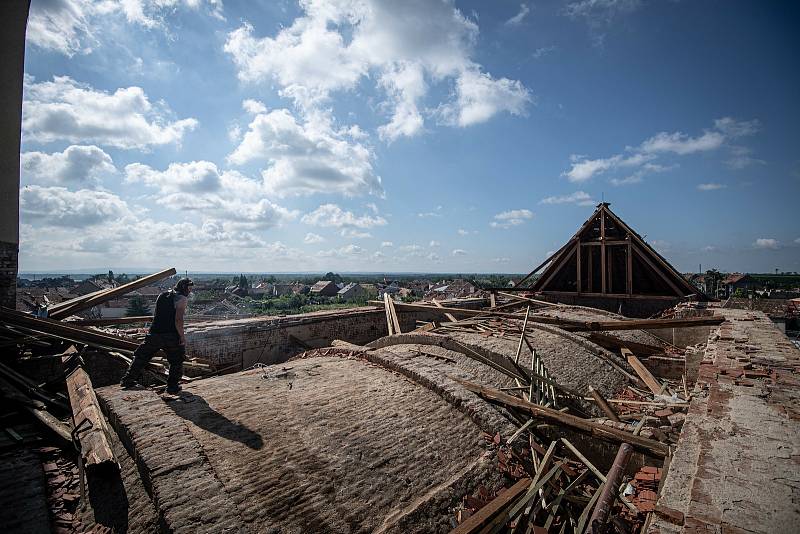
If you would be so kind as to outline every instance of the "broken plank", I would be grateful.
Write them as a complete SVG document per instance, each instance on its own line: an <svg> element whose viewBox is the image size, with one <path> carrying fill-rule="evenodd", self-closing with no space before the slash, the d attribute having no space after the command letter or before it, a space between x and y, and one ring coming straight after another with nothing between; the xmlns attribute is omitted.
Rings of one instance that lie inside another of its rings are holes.
<svg viewBox="0 0 800 534"><path fill-rule="evenodd" d="M590 385L588 387L590 395L592 396L597 404L601 409L608 417L610 419L615 422L621 422L618 416L611 406L607 403L606 399L602 395L602 394Z"/></svg>
<svg viewBox="0 0 800 534"><path fill-rule="evenodd" d="M448 313L444 313L445 316L452 322L457 322L457 320L452 314ZM435 299L431 300L435 306L439 308L444 308L444 306Z"/></svg>
<svg viewBox="0 0 800 534"><path fill-rule="evenodd" d="M453 379L469 390L488 400L497 402L505 406L520 409L544 420L564 425L614 443L630 443L638 450L659 458L665 457L669 452L669 447L665 444L608 426L595 423L585 419L525 401L496 389L483 386L454 377Z"/></svg>
<svg viewBox="0 0 800 534"><path fill-rule="evenodd" d="M660 395L662 391L662 385L630 350L623 348L621 350L622 355L625 356L628 362L637 374L651 391L655 395Z"/></svg>
<svg viewBox="0 0 800 534"><path fill-rule="evenodd" d="M504 508L508 506L524 492L528 488L531 483L531 478L522 478L511 487L502 492L490 502L468 518L451 532L451 534L472 534L478 532L482 528Z"/></svg>
<svg viewBox="0 0 800 534"><path fill-rule="evenodd" d="M112 450L109 436L110 434L105 418L101 410L89 376L80 365L66 375L66 384L72 410L73 424L75 429L81 429L75 434L80 443L81 453L87 469L94 469L104 466L112 466L119 470L119 465ZM73 346L62 355L64 363L78 351Z"/></svg>

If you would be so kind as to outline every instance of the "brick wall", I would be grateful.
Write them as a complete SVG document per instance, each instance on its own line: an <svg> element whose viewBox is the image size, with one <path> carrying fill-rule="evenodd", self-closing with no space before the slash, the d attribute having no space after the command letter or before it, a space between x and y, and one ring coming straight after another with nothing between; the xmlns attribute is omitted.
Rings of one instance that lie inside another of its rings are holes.
<svg viewBox="0 0 800 534"><path fill-rule="evenodd" d="M187 333L187 351L191 356L207 359L219 367L235 365L247 368L256 363L274 364L280 363L305 350L303 344L313 347L329 347L334 338L362 345L389 334L384 309L370 307L332 312L322 312L277 318L222 321L201 326L192 326ZM404 333L415 329L417 320L428 320L432 318L425 312L397 312Z"/></svg>

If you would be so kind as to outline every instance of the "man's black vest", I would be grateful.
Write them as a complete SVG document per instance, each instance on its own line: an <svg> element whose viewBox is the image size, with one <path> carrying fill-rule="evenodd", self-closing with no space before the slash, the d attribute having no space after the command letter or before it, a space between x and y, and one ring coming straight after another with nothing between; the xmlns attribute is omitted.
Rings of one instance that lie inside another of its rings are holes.
<svg viewBox="0 0 800 534"><path fill-rule="evenodd" d="M157 333L161 334L168 333L178 334L175 323L176 313L174 298L176 294L173 290L163 292L157 297L154 318L150 328L150 333Z"/></svg>

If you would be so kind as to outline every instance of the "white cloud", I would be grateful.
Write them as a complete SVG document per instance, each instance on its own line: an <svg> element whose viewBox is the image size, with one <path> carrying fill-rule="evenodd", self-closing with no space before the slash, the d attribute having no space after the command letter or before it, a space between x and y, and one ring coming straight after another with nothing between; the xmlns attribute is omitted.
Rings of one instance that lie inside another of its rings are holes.
<svg viewBox="0 0 800 534"><path fill-rule="evenodd" d="M557 47L554 45L547 46L538 48L533 52L532 57L535 59L539 59L548 55L557 50Z"/></svg>
<svg viewBox="0 0 800 534"><path fill-rule="evenodd" d="M780 245L778 240L773 238L757 238L753 244L753 247L760 249L778 249Z"/></svg>
<svg viewBox="0 0 800 534"><path fill-rule="evenodd" d="M76 184L91 185L100 183L104 176L115 173L116 169L110 156L97 146L71 145L62 152L56 152L51 154L35 151L20 154L21 164L21 173L24 182L42 184L50 183L63 185Z"/></svg>
<svg viewBox="0 0 800 534"><path fill-rule="evenodd" d="M37 83L27 75L24 84L23 118L22 122L23 136L29 140L43 142L64 140L75 143L94 143L128 149L136 148L143 149L153 145L162 145L181 142L185 133L194 129L198 123L192 118L172 121L168 118L171 114L165 104L152 105L141 87L118 88L113 94L95 90L87 84L80 84L67 76L54 77L52 81Z"/></svg>
<svg viewBox="0 0 800 534"><path fill-rule="evenodd" d="M378 214L379 212L379 210L376 204L372 202L368 202L370 203L366 203L365 206L366 207L372 211L373 213Z"/></svg>
<svg viewBox="0 0 800 534"><path fill-rule="evenodd" d="M429 247L436 247L440 246L440 242L433 240L429 242Z"/></svg>
<svg viewBox="0 0 800 534"><path fill-rule="evenodd" d="M505 229L523 224L525 220L533 218L533 214L530 210L524 209L516 209L499 213L494 216L494 221L490 222L490 226L494 228L501 228Z"/></svg>
<svg viewBox="0 0 800 534"><path fill-rule="evenodd" d="M627 185L641 182L646 174L668 171L676 165L664 165L654 162L657 158L667 157L671 155L682 156L717 150L723 147L733 139L754 134L759 129L759 120L738 121L729 117L715 120L713 129L705 130L700 136L692 137L682 132L660 132L644 141L638 147L626 147L627 154L618 154L605 158L590 159L580 155L571 155L571 168L561 174L572 182L584 182L599 174L624 169L633 169L632 173L623 178L615 177L609 181L614 185ZM741 168L750 164L764 161L751 158L749 148L738 146L730 146L732 158L725 163L734 168Z"/></svg>
<svg viewBox="0 0 800 534"><path fill-rule="evenodd" d="M467 230L460 228L457 231L457 233L461 236L465 236L469 235L469 232Z"/></svg>
<svg viewBox="0 0 800 534"><path fill-rule="evenodd" d="M439 218L443 216L441 213L433 212L421 212L416 215L420 218Z"/></svg>
<svg viewBox="0 0 800 534"><path fill-rule="evenodd" d="M576 204L580 206L594 205L596 201L592 199L590 195L583 191L577 191L569 195L559 196L552 196L544 198L539 202L542 204Z"/></svg>
<svg viewBox="0 0 800 534"><path fill-rule="evenodd" d="M441 260L440 256L436 253L430 252L425 258L435 263L439 263L442 261Z"/></svg>
<svg viewBox="0 0 800 534"><path fill-rule="evenodd" d="M344 259L361 257L367 252L361 247L353 244L349 244L340 248L320 251L316 254L320 257L327 258L337 258Z"/></svg>
<svg viewBox="0 0 800 534"><path fill-rule="evenodd" d="M310 233L307 233L304 239L304 243L307 244L315 244L320 243L325 241L323 237L317 234L308 232Z"/></svg>
<svg viewBox="0 0 800 534"><path fill-rule="evenodd" d="M151 28L159 27L167 31L168 26L165 21L165 16L184 6L195 11L203 4L209 4L205 11L214 17L224 21L222 0L38 0L31 3L27 32L27 39L37 47L71 56L77 53L90 53L93 45L97 43L97 33L103 30L108 24L104 17L119 15L128 22Z"/></svg>
<svg viewBox="0 0 800 534"><path fill-rule="evenodd" d="M393 242L389 241L384 241L381 243L381 247L384 248L390 248L394 246Z"/></svg>
<svg viewBox="0 0 800 534"><path fill-rule="evenodd" d="M800 236L798 239L797 237L794 241L795 244L800 244Z"/></svg>
<svg viewBox="0 0 800 534"><path fill-rule="evenodd" d="M714 252L717 250L717 247L713 245L709 245L702 247L702 251L707 253Z"/></svg>
<svg viewBox="0 0 800 534"><path fill-rule="evenodd" d="M20 190L20 208L21 220L28 223L36 223L44 226L78 228L130 217L132 214L124 200L109 192L82 189L74 192L62 187L44 187L36 185L29 185Z"/></svg>
<svg viewBox="0 0 800 534"><path fill-rule="evenodd" d="M49 1L35 1L31 3L26 35L28 41L39 48L56 51L68 56L72 56L76 53L89 53L91 49L88 44L84 44L82 40L91 40L91 31L88 17L91 5L87 2L68 0L51 0Z"/></svg>
<svg viewBox="0 0 800 534"><path fill-rule="evenodd" d="M383 226L388 223L384 218L378 215L372 216L365 214L361 216L357 216L353 212L342 210L338 205L329 203L321 205L313 211L304 215L301 220L303 223L315 226L341 228L356 228L367 229L379 226Z"/></svg>
<svg viewBox="0 0 800 534"><path fill-rule="evenodd" d="M526 18L530 11L530 9L527 4L524 3L520 5L520 11L515 15L506 21L504 25L510 26L514 26L518 25Z"/></svg>
<svg viewBox="0 0 800 534"><path fill-rule="evenodd" d="M491 260L492 262L502 264L506 264L510 262L510 258L506 257L496 257Z"/></svg>
<svg viewBox="0 0 800 534"><path fill-rule="evenodd" d="M338 193L350 196L368 194L383 196L383 189L380 177L375 174L372 163L373 155L371 149L349 137L349 130L334 130L330 115L323 113L316 114L299 124L289 110L281 109L255 115L240 144L227 159L238 166L254 160L265 160L269 164L261 173L268 189L277 196L320 193Z"/></svg>
<svg viewBox="0 0 800 534"><path fill-rule="evenodd" d="M361 231L353 228L343 228L340 232L340 236L350 239L359 239L370 238L373 236L368 232Z"/></svg>
<svg viewBox="0 0 800 534"><path fill-rule="evenodd" d="M242 103L242 107L246 112L254 115L267 112L267 108L262 102L252 99L245 99Z"/></svg>
<svg viewBox="0 0 800 534"><path fill-rule="evenodd" d="M467 251L466 251L462 249L453 249L451 253L453 257L454 256L462 256L467 255Z"/></svg>
<svg viewBox="0 0 800 534"><path fill-rule="evenodd" d="M662 240L653 240L648 243L652 246L657 250L661 252L666 252L670 250L672 246L670 242Z"/></svg>
<svg viewBox="0 0 800 534"><path fill-rule="evenodd" d="M441 116L446 124L453 124L464 127L484 122L500 112L508 112L513 115L524 116L528 105L532 100L530 92L518 81L505 78L494 79L487 73L470 70L464 72L459 78L456 86L457 100L455 104L444 105L440 109Z"/></svg>
<svg viewBox="0 0 800 534"><path fill-rule="evenodd" d="M697 190L704 191L710 191L722 189L728 187L724 184L716 183L702 183L697 186Z"/></svg>
<svg viewBox="0 0 800 534"><path fill-rule="evenodd" d="M195 161L187 163L171 163L164 172L139 163L130 164L125 167L125 182L130 183L142 183L158 190L157 203L171 209L178 210L198 211L204 214L225 219L225 229L249 229L268 228L296 218L300 213L277 205L266 198L267 193L262 183L251 179L235 171L220 171L215 164L207 161Z"/></svg>
<svg viewBox="0 0 800 534"><path fill-rule="evenodd" d="M639 149L646 153L654 153L671 152L680 155L685 155L698 152L714 150L722 146L725 138L722 133L714 131L708 131L698 137L691 137L681 132L668 133L666 132L661 132L643 142Z"/></svg>
<svg viewBox="0 0 800 534"><path fill-rule="evenodd" d="M575 18L579 17L586 19L589 24L593 26L610 23L616 15L621 14L629 13L637 9L641 4L641 0L580 0L570 3L566 6L565 11L568 16Z"/></svg>
<svg viewBox="0 0 800 534"><path fill-rule="evenodd" d="M448 80L456 80L456 101L446 104L451 123L464 126L481 122L502 111L521 114L530 99L527 90L518 82L502 78L497 80L482 72L481 66L470 58L478 33L477 24L462 15L451 0L432 2L421 0L398 2L390 0L370 0L334 3L327 0L309 0L301 3L303 14L272 37L256 37L254 27L247 23L230 33L224 48L236 65L240 79L247 82L278 82L282 96L292 98L299 108L306 111L320 107L334 91L354 91L363 79L373 80L387 95L381 108L391 113L390 121L377 129L381 138L390 142L402 136L413 136L424 130L424 119L419 107L432 85Z"/></svg>

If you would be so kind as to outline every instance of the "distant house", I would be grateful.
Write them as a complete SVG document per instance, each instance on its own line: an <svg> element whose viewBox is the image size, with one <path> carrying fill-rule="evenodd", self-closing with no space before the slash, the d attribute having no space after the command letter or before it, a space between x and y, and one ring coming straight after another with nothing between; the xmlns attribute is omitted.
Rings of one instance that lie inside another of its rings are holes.
<svg viewBox="0 0 800 534"><path fill-rule="evenodd" d="M319 281L314 284L311 288L310 292L312 295L325 296L334 296L338 294L339 289L334 282L329 280L327 281Z"/></svg>
<svg viewBox="0 0 800 534"><path fill-rule="evenodd" d="M93 280L87 280L82 281L78 284L72 289L72 293L73 293L79 296L83 296L103 289L105 288Z"/></svg>
<svg viewBox="0 0 800 534"><path fill-rule="evenodd" d="M397 282L392 282L391 284L383 286L378 286L378 294L379 298L383 298L383 294L395 295L400 291L400 287L395 283Z"/></svg>
<svg viewBox="0 0 800 534"><path fill-rule="evenodd" d="M273 295L273 285L268 282L261 282L249 288L249 295L254 298L260 298L266 295Z"/></svg>
<svg viewBox="0 0 800 534"><path fill-rule="evenodd" d="M729 297L736 293L737 290L742 290L748 292L755 289L761 285L748 274L732 273L725 278L722 282L725 292L726 297Z"/></svg>
<svg viewBox="0 0 800 534"><path fill-rule="evenodd" d="M348 301L355 300L367 297L367 292L360 284L356 283L349 283L342 288L338 292L338 296L341 300Z"/></svg>
<svg viewBox="0 0 800 534"><path fill-rule="evenodd" d="M292 284L273 284L273 290L272 295L276 297L280 297L294 293L293 289L294 285Z"/></svg>
<svg viewBox="0 0 800 534"><path fill-rule="evenodd" d="M441 283L437 285L424 296L425 300L446 300L469 297L475 294L476 288L472 283L459 279L448 283Z"/></svg>

